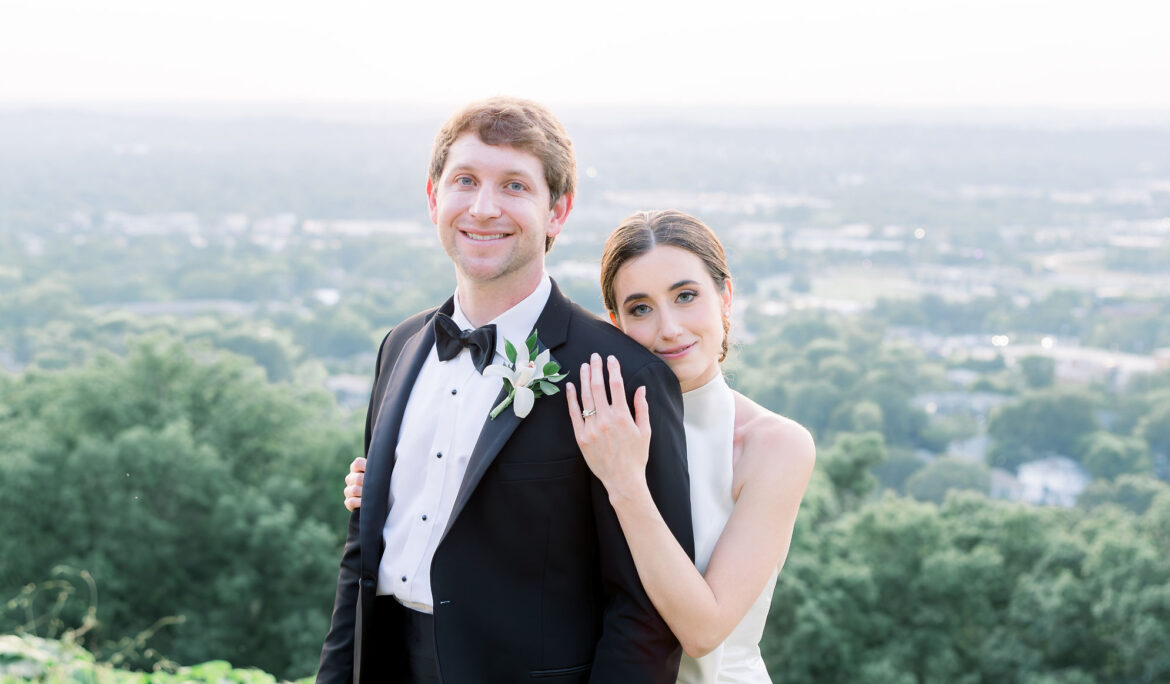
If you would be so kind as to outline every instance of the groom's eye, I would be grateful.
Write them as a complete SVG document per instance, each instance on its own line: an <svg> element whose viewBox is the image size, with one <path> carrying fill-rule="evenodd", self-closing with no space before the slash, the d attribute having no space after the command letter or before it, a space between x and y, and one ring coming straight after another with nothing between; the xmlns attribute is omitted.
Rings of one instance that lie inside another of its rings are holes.
<svg viewBox="0 0 1170 684"><path fill-rule="evenodd" d="M458 185L467 186L473 185L473 180L466 176L461 176L455 179Z"/></svg>
<svg viewBox="0 0 1170 684"><path fill-rule="evenodd" d="M511 181L507 186L510 191L517 192L522 192L526 190L526 186L521 183L517 181Z"/></svg>

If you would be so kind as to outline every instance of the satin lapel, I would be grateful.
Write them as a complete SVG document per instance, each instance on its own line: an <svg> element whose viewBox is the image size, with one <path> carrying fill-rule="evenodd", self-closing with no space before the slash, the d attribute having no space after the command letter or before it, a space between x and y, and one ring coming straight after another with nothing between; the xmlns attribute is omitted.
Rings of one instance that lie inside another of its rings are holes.
<svg viewBox="0 0 1170 684"><path fill-rule="evenodd" d="M449 531L487 470L522 421L509 406L495 419L487 418L472 453L444 535ZM554 350L566 341L572 305L553 281L549 299L535 326L539 340L547 349ZM506 398L506 390L502 388L493 405Z"/></svg>
<svg viewBox="0 0 1170 684"><path fill-rule="evenodd" d="M433 327L429 316L424 326L404 343L392 369L378 414L367 458L366 480L363 486L363 500L360 538L363 549L381 549L381 533L388 514L388 500L390 481L395 461L396 446L405 408L415 381L434 344ZM381 554L369 554L368 561L374 564L372 572L376 573ZM440 310L447 311L451 304L450 299ZM363 553L363 561L368 559Z"/></svg>

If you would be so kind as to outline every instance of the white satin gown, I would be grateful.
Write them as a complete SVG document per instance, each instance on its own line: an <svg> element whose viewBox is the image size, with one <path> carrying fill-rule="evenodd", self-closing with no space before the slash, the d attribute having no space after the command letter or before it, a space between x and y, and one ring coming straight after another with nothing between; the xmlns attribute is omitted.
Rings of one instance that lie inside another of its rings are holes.
<svg viewBox="0 0 1170 684"><path fill-rule="evenodd" d="M732 458L734 419L734 395L722 375L718 375L704 386L684 393L684 422L690 479L692 519L695 538L696 565L700 572L705 572L716 543L733 509L732 488ZM681 684L770 684L771 680L765 667L759 648L778 573L774 570L767 583L742 620L723 643L710 653L698 659L683 655L677 682Z"/></svg>

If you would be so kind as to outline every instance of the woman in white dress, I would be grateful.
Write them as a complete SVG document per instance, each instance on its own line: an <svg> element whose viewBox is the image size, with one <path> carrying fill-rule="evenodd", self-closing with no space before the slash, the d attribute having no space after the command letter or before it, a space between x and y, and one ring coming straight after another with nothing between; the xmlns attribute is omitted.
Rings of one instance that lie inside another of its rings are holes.
<svg viewBox="0 0 1170 684"><path fill-rule="evenodd" d="M602 296L613 323L665 361L678 377L682 391L696 557L693 563L661 518L644 480L650 433L644 387L635 391L633 411L626 404L620 368L615 360L596 356L580 369L580 387L566 385L567 401L578 443L590 468L605 486L629 544L641 581L652 601L685 650L678 678L680 684L760 684L771 682L758 649L775 583L788 550L798 508L813 468L815 453L812 437L801 425L771 412L727 387L719 365L726 354L732 288L723 248L711 230L698 219L678 211L637 212L622 223L607 240L602 261ZM346 480L346 507L359 506L364 459L356 459ZM607 365L612 403L607 400L602 364Z"/></svg>

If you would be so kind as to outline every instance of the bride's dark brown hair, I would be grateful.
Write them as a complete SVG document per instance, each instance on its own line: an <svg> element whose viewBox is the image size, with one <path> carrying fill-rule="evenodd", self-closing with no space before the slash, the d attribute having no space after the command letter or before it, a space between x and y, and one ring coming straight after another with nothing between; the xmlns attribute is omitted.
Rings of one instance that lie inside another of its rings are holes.
<svg viewBox="0 0 1170 684"><path fill-rule="evenodd" d="M601 287L604 304L608 311L617 316L618 312L614 283L617 273L624 264L651 251L655 246L668 245L685 250L699 257L708 271L717 289L721 291L731 278L724 249L712 230L698 218L676 210L638 211L627 218L612 232L605 243L601 264ZM725 314L722 321L724 332L720 362L727 356L730 321Z"/></svg>

